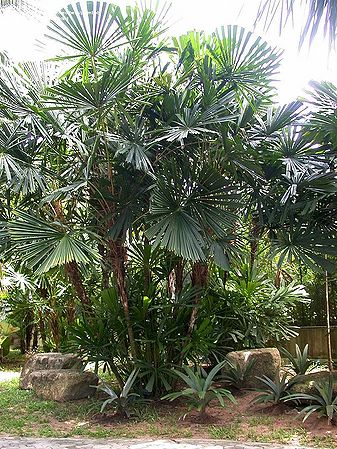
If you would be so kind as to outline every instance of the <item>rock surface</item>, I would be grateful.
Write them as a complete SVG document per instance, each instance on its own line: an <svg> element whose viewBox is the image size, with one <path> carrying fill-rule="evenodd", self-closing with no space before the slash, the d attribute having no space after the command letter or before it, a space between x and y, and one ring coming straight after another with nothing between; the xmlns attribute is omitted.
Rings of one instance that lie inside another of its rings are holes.
<svg viewBox="0 0 337 449"><path fill-rule="evenodd" d="M96 394L96 389L93 387L98 385L98 378L95 373L84 371L76 371L72 369L54 369L50 370L42 370L31 372L30 377L32 388L37 396L43 399L59 401L59 402L70 401L87 398Z"/></svg>
<svg viewBox="0 0 337 449"><path fill-rule="evenodd" d="M263 375L267 376L274 380L281 367L281 358L278 349L274 348L264 348L260 349L256 349L237 351L231 352L227 354L227 358L234 364L238 364L241 368L251 361L253 361L253 367L250 369L243 386L245 388L260 388L263 384L256 377L263 377Z"/></svg>
<svg viewBox="0 0 337 449"><path fill-rule="evenodd" d="M83 369L83 364L80 358L73 354L51 353L39 353L33 355L27 359L25 363L21 372L20 379L20 389L31 389L32 387L30 379L30 373L41 370L60 369L70 369L79 370Z"/></svg>
<svg viewBox="0 0 337 449"><path fill-rule="evenodd" d="M321 371L319 372L309 373L304 375L300 375L296 377L297 382L291 387L291 393L317 394L317 391L314 384L320 384L324 383L329 382L330 373L327 371ZM337 371L331 372L332 380L334 395L337 395Z"/></svg>

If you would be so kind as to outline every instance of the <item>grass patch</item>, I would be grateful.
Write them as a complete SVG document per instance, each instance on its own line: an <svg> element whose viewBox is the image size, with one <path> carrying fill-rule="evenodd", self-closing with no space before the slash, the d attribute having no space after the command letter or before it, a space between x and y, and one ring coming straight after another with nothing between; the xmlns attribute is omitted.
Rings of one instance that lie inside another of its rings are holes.
<svg viewBox="0 0 337 449"><path fill-rule="evenodd" d="M311 443L316 447L317 447L321 449L335 449L337 444L336 439L329 435L325 436L316 436L312 437L312 439Z"/></svg>
<svg viewBox="0 0 337 449"><path fill-rule="evenodd" d="M101 404L98 400L81 401L66 403L59 403L52 401L39 400L32 391L20 390L18 387L18 379L14 379L8 382L0 382L0 433L4 433L14 435L24 435L57 436L54 430L46 425L54 420L61 422L73 419L76 423L91 415L99 411Z"/></svg>
<svg viewBox="0 0 337 449"><path fill-rule="evenodd" d="M130 421L118 420L108 414L103 419L99 413L101 406L101 400L95 399L62 403L38 399L32 391L26 391L18 389L18 378L5 382L0 382L0 435L43 437L69 437L116 438L138 438L142 437L163 438L203 438L208 437L220 440L227 440L250 441L261 443L272 443L285 444L295 442L299 444L320 448L331 449L336 447L336 441L332 435L316 436L299 427L291 427L288 422L284 427L273 430L277 417L264 415L235 415L234 411L229 425L200 423L188 420L184 421L178 420L185 408L179 407L163 407L161 403L150 403L138 410L138 416Z"/></svg>
<svg viewBox="0 0 337 449"><path fill-rule="evenodd" d="M209 430L210 437L216 439L239 440L239 439L242 434L241 427L239 423L233 423L227 426L212 426Z"/></svg>
<svg viewBox="0 0 337 449"><path fill-rule="evenodd" d="M247 438L251 441L261 443L275 443L286 444L292 441L292 440L302 438L303 434L303 429L284 429L280 428L275 430L269 430L268 433L264 433L252 431L247 434Z"/></svg>
<svg viewBox="0 0 337 449"><path fill-rule="evenodd" d="M270 426L274 424L275 420L273 417L267 416L252 416L254 417L250 417L247 419L247 423L252 427L263 426Z"/></svg>

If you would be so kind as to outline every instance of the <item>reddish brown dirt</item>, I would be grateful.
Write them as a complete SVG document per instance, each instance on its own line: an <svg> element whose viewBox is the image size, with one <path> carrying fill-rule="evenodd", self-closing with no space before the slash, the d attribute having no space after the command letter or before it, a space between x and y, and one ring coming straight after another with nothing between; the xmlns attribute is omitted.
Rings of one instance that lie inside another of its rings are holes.
<svg viewBox="0 0 337 449"><path fill-rule="evenodd" d="M186 415L186 406L181 402L176 401L175 403L157 402L153 406L157 416L149 426L149 421L135 419L131 421L110 415L96 415L91 422L93 426L98 425L108 428L125 427L129 428L132 422L132 429L140 436L152 436L156 434L164 436L172 435L178 437L213 438L215 435L212 429L235 428L234 433L224 433L224 439L234 438L242 440L264 441L264 436L268 436L267 442L275 441L283 443L288 442L298 442L300 438L307 444L314 443L316 447L337 447L337 425L328 426L326 418L319 418L313 414L304 424L296 409L283 405L272 406L268 405L252 405L251 401L257 394L250 392L237 396L237 405L229 403L227 407L223 408L214 403L208 408L206 416L200 417L198 413L194 411ZM319 443L320 439L325 442L326 437L330 445L325 446ZM289 440L283 435L283 431L290 433ZM271 431L275 432L275 438L270 435ZM279 430L281 436L276 436Z"/></svg>

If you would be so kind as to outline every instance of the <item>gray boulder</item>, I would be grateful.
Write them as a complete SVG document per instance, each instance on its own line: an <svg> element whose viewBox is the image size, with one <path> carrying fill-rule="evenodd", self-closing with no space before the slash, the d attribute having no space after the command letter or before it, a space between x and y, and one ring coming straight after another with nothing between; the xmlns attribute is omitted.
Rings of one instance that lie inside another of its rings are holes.
<svg viewBox="0 0 337 449"><path fill-rule="evenodd" d="M291 388L291 393L295 393L316 394L317 391L314 384L321 384L329 382L329 378L331 374L334 396L337 395L337 371L332 371L330 375L329 371L318 371L320 372L315 372L297 376L295 377L296 382Z"/></svg>
<svg viewBox="0 0 337 449"><path fill-rule="evenodd" d="M32 389L32 385L30 379L32 373L41 370L45 370L58 369L56 370L64 369L83 370L83 363L80 358L73 354L51 353L39 353L33 355L27 359L25 363L21 372L19 385L21 389Z"/></svg>
<svg viewBox="0 0 337 449"><path fill-rule="evenodd" d="M95 387L98 383L98 377L92 372L82 371L82 372L71 369L54 369L50 370L43 370L35 371L30 373L30 381L33 389L38 397L47 400L52 400L62 402L82 399L94 396L96 391Z"/></svg>
<svg viewBox="0 0 337 449"><path fill-rule="evenodd" d="M278 349L274 348L264 348L260 349L256 349L237 351L231 352L227 354L227 359L234 364L238 364L242 368L251 361L254 363L248 373L244 383L243 388L259 388L264 384L256 377L263 377L263 375L267 376L274 380L279 373L281 366L281 358Z"/></svg>

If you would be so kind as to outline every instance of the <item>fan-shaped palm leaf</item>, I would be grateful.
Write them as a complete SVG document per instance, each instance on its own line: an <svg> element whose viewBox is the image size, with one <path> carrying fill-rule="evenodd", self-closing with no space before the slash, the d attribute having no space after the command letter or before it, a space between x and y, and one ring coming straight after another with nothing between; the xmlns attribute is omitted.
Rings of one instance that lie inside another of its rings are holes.
<svg viewBox="0 0 337 449"><path fill-rule="evenodd" d="M80 1L74 5L70 4L61 10L57 15L57 19L51 21L48 27L49 32L47 36L63 45L73 53L68 58L74 58L81 59L84 63L89 61L93 58L111 50L121 43L123 33L119 28L116 19L117 12L120 12L118 7L104 1L86 1L83 7Z"/></svg>
<svg viewBox="0 0 337 449"><path fill-rule="evenodd" d="M39 218L34 217L24 211L18 214L18 220L9 222L3 229L7 230L13 247L22 254L22 258L28 265L36 270L36 274L41 274L48 271L55 266L61 266L67 263L74 261L80 264L88 264L98 260L98 255L96 251L85 242L85 232L78 230L76 231L67 229L59 223L50 224Z"/></svg>
<svg viewBox="0 0 337 449"><path fill-rule="evenodd" d="M240 207L238 201L238 196L225 178L220 175L215 169L210 166L197 167L186 158L181 165L173 164L166 164L164 172L158 176L156 188L152 196L150 215L152 220L152 226L147 232L148 237L155 240L155 245L160 244L177 254L191 260L205 260L205 247L209 247L211 236L226 237L226 230L232 227L237 218L233 210Z"/></svg>
<svg viewBox="0 0 337 449"><path fill-rule="evenodd" d="M271 88L271 83L279 67L282 54L282 51L276 49L271 47L259 37L255 37L253 34L238 26L229 26L218 29L213 35L211 42L207 48L216 66L217 76L219 81L251 100L257 96L266 95Z"/></svg>
<svg viewBox="0 0 337 449"><path fill-rule="evenodd" d="M105 71L98 81L89 83L84 83L70 80L62 82L55 86L49 89L49 94L46 98L50 108L58 110L67 111L70 113L78 112L79 117L85 114L99 116L101 119L115 103L117 98L121 93L125 92L135 76L129 66L121 67L110 67L109 70Z"/></svg>

